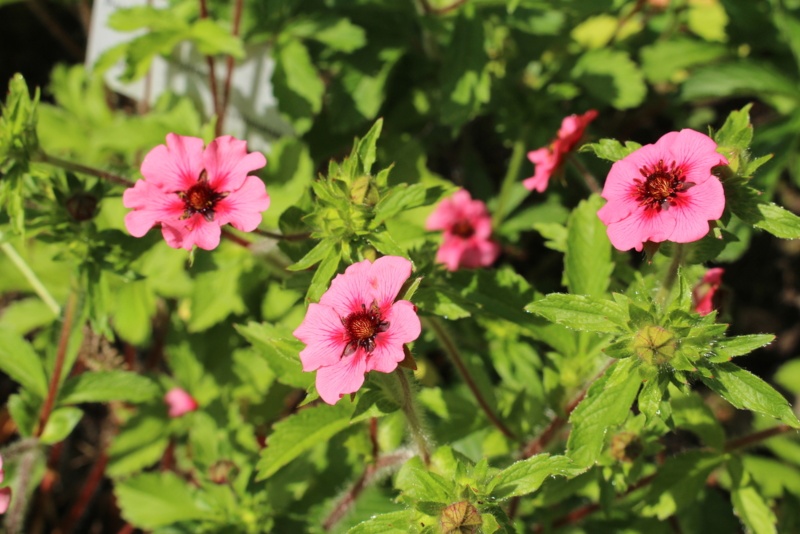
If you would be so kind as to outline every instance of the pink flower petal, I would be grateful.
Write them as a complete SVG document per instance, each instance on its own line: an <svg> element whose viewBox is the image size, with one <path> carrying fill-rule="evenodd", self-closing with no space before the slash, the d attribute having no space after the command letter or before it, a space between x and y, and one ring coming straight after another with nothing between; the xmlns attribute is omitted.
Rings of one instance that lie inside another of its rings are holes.
<svg viewBox="0 0 800 534"><path fill-rule="evenodd" d="M446 236L442 244L437 251L436 258L436 262L444 265L447 270L452 272L457 271L461 263L461 259L465 251L466 243L461 239L457 237L448 237Z"/></svg>
<svg viewBox="0 0 800 534"><path fill-rule="evenodd" d="M717 178L713 177L703 183L691 188L683 195L679 206L670 208L670 211L674 212L675 226L667 239L679 243L689 243L703 238L709 231L709 221L719 219L723 212L725 203L723 186Z"/></svg>
<svg viewBox="0 0 800 534"><path fill-rule="evenodd" d="M248 232L257 228L262 219L262 213L269 207L270 199L263 182L255 176L248 176L244 181L241 187L219 201L215 207L215 214L216 222L221 225L229 223L240 230Z"/></svg>
<svg viewBox="0 0 800 534"><path fill-rule="evenodd" d="M337 275L332 281L329 290L320 298L320 304L331 307L341 317L346 317L354 312L360 311L362 307L367 307L371 306L373 299L366 276L354 276L350 269L356 265L369 264L368 259L349 267L347 273Z"/></svg>
<svg viewBox="0 0 800 534"><path fill-rule="evenodd" d="M174 418L179 417L187 413L197 410L198 404L194 398L187 392L181 388L177 387L174 387L165 394L164 400L168 407L168 413L169 417Z"/></svg>
<svg viewBox="0 0 800 534"><path fill-rule="evenodd" d="M168 193L157 187L143 180L139 180L134 186L123 193L123 206L136 209L125 215L125 223L127 230L135 237L142 237L154 226L163 221L177 221L184 213L184 203L175 193Z"/></svg>
<svg viewBox="0 0 800 534"><path fill-rule="evenodd" d="M711 176L710 169L715 166L728 164L727 158L716 152L717 145L712 139L705 135L690 129L685 129L673 136L669 151L676 162L683 163L687 172L687 181L693 182L699 185Z"/></svg>
<svg viewBox="0 0 800 534"><path fill-rule="evenodd" d="M629 250L633 248L641 252L645 241L661 242L666 240L675 224L673 210L657 212L647 212L641 210L620 221L608 225L607 232L612 245L619 250Z"/></svg>
<svg viewBox="0 0 800 534"><path fill-rule="evenodd" d="M405 282L411 275L412 263L405 258L397 256L384 256L379 258L372 264L367 277L367 281L372 290L373 297L382 309L391 303L396 299L401 288Z"/></svg>
<svg viewBox="0 0 800 534"><path fill-rule="evenodd" d="M12 490L9 486L5 488L0 488L0 514L5 514L9 507L12 494Z"/></svg>
<svg viewBox="0 0 800 534"><path fill-rule="evenodd" d="M528 153L528 158L535 166L535 172L533 176L523 181L524 187L531 191L544 192L549 184L549 181L556 169L559 161L558 155L548 147L545 147Z"/></svg>
<svg viewBox="0 0 800 534"><path fill-rule="evenodd" d="M375 371L387 373L394 371L399 363L406 357L402 346L417 339L421 332L421 324L414 305L407 301L396 301L384 319L389 322L388 330L376 336L376 347L372 354L367 361L367 371Z"/></svg>
<svg viewBox="0 0 800 534"><path fill-rule="evenodd" d="M195 137L182 136L171 133L166 136L167 145L159 145L153 149L145 156L141 168L142 174L148 182L169 192L184 191L196 183L203 169L203 140Z"/></svg>
<svg viewBox="0 0 800 534"><path fill-rule="evenodd" d="M358 349L355 353L342 359L334 365L322 367L317 371L316 380L316 388L323 401L331 405L336 404L343 395L356 392L363 384L366 370L366 355L363 349Z"/></svg>
<svg viewBox="0 0 800 534"><path fill-rule="evenodd" d="M308 346L299 353L303 367L303 371L313 371L321 367L334 365L341 359L347 344L347 334L341 321L341 317L331 307L319 304L311 303L305 317L300 326L294 331L293 335Z"/></svg>
<svg viewBox="0 0 800 534"><path fill-rule="evenodd" d="M162 222L162 233L168 245L174 248L183 248L190 251L194 245L205 250L212 250L219 245L221 234L221 230L218 223L206 221L204 217L198 213L183 221L169 222Z"/></svg>
<svg viewBox="0 0 800 534"><path fill-rule="evenodd" d="M209 184L214 190L223 191L234 191L241 188L247 176L250 172L266 166L266 158L259 152L247 153L246 142L229 136L223 136L217 138L209 144L204 153L202 159L208 175Z"/></svg>

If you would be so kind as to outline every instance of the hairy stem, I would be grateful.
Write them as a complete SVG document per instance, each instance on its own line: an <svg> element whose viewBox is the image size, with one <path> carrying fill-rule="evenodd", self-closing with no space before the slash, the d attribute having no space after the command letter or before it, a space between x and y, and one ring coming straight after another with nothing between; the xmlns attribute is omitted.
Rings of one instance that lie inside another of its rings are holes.
<svg viewBox="0 0 800 534"><path fill-rule="evenodd" d="M582 163L573 153L569 158L569 161L581 176L585 184L591 193L594 193L600 195L602 192L602 188L596 178Z"/></svg>
<svg viewBox="0 0 800 534"><path fill-rule="evenodd" d="M44 430L51 414L57 397L65 360L77 302L77 294L74 290L70 295L67 302L58 345L54 367L49 386L48 393L41 411L38 426L34 436L40 437Z"/></svg>
<svg viewBox="0 0 800 534"><path fill-rule="evenodd" d="M406 417L408 424L410 430L419 450L419 453L423 461L426 466L430 464L430 453L428 447L427 439L423 431L419 417L417 413L411 393L411 389L407 378L403 369L398 367L395 372L400 383L402 394L402 409Z"/></svg>
<svg viewBox="0 0 800 534"><path fill-rule="evenodd" d="M61 159L43 152L41 152L33 160L59 167L71 171L94 176L118 185L129 187L134 185L134 181L112 173L80 164Z"/></svg>
<svg viewBox="0 0 800 534"><path fill-rule="evenodd" d="M31 476L34 470L34 466L39 452L36 446L32 446L26 448L21 455L18 468L18 476L16 489L12 496L10 507L6 516L4 524L6 529L9 534L21 534L24 530L24 526L29 494L28 487L31 482ZM38 440L33 440L34 445L38 443Z"/></svg>
<svg viewBox="0 0 800 534"><path fill-rule="evenodd" d="M679 269L683 261L684 252L685 250L683 245L679 243L675 243L674 246L672 259L665 276L664 281L658 293L658 300L662 306L666 306L668 300L677 277Z"/></svg>
<svg viewBox="0 0 800 534"><path fill-rule="evenodd" d="M447 331L444 325L436 318L428 317L422 319L426 325L435 335L440 344L456 367L468 387L472 393L481 409L486 415L489 420L503 435L512 440L518 441L519 439L499 418L492 410L484 397L466 366L452 338Z"/></svg>
<svg viewBox="0 0 800 534"><path fill-rule="evenodd" d="M518 179L521 167L524 160L526 146L525 135L526 131L523 129L518 139L514 144L507 171L503 180L492 219L492 228L498 228L508 214L509 209L507 206L509 202L509 197L514 188L518 185Z"/></svg>
<svg viewBox="0 0 800 534"><path fill-rule="evenodd" d="M42 283L36 274L10 243L6 242L0 244L0 249L2 249L11 261L18 269L35 292L56 316L61 316L61 307Z"/></svg>

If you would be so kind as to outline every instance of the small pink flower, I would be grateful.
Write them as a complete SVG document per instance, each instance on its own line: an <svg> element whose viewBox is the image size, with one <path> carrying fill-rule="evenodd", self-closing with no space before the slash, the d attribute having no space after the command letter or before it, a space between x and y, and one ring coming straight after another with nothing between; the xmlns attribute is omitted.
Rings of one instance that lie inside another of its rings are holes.
<svg viewBox="0 0 800 534"><path fill-rule="evenodd" d="M663 135L655 144L645 145L612 165L601 196L609 201L598 212L599 217L607 227L608 236L614 247L622 251L634 248L640 252L647 241L656 242L670 241L680 243L694 242L705 236L709 230L709 221L717 220L723 214L725 199L722 184L711 172L713 167L728 164L726 158L716 152L717 144L706 135L689 129Z"/></svg>
<svg viewBox="0 0 800 534"><path fill-rule="evenodd" d="M704 316L709 314L719 307L718 302L721 291L722 280L721 279L724 272L724 268L711 268L705 274L699 283L693 288L692 297L694 310L699 314Z"/></svg>
<svg viewBox="0 0 800 534"><path fill-rule="evenodd" d="M598 112L594 110L590 110L582 115L571 115L563 119L556 138L550 145L528 153L528 158L535 166L535 172L533 176L523 181L523 185L530 191L544 192L548 185L550 179L562 166L565 156L574 149L581 139L586 128L597 116Z"/></svg>
<svg viewBox="0 0 800 534"><path fill-rule="evenodd" d="M177 387L173 387L164 395L164 400L168 407L168 415L172 418L176 418L193 411L197 410L199 406L195 399L187 392L181 388Z"/></svg>
<svg viewBox="0 0 800 534"><path fill-rule="evenodd" d="M191 250L194 245L207 250L215 249L220 242L221 226L229 223L239 230L252 231L260 224L262 212L269 208L270 200L263 182L257 177L247 174L266 165L266 158L260 153L246 153L246 142L228 136L218 137L204 149L202 139L169 133L166 138L167 145L158 145L145 156L141 169L144 180L137 181L134 187L126 190L123 196L123 206L135 209L124 217L126 228L134 237L142 237L155 225L160 224L163 236L170 247Z"/></svg>
<svg viewBox="0 0 800 534"><path fill-rule="evenodd" d="M9 506L11 498L12 492L10 487L6 487L4 488L0 488L0 515L6 512ZM4 479L3 460L0 455L0 483L2 483Z"/></svg>
<svg viewBox="0 0 800 534"><path fill-rule="evenodd" d="M395 256L384 256L371 263L368 259L349 266L344 273L337 276L319 302L310 304L304 320L293 334L307 346L299 353L304 371L317 371L316 387L321 398L328 404L335 404L343 395L356 392L363 384L365 373L371 371L392 372L404 358L404 344L416 340L422 328L413 303L404 300L395 301L401 287L411 274L411 261Z"/></svg>
<svg viewBox="0 0 800 534"><path fill-rule="evenodd" d="M498 244L491 240L491 219L484 203L479 200L473 200L469 192L463 189L458 191L451 197L442 201L426 220L426 230L444 230L443 242L437 253L436 261L445 265L448 270L455 271L461 267L468 268L477 268L491 265L499 254L500 248Z"/></svg>

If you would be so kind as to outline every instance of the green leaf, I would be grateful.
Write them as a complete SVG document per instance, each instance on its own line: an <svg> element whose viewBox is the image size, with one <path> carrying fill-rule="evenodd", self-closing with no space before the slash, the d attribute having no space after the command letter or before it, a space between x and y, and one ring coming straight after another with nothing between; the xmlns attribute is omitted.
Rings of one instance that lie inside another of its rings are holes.
<svg viewBox="0 0 800 534"><path fill-rule="evenodd" d="M287 270L292 271L298 271L307 269L329 256L336 243L335 239L324 239L318 243L301 259L294 264L287 267Z"/></svg>
<svg viewBox="0 0 800 534"><path fill-rule="evenodd" d="M795 359L787 362L779 368L774 377L775 382L790 392L797 395L800 394L800 359Z"/></svg>
<svg viewBox="0 0 800 534"><path fill-rule="evenodd" d="M576 475L584 470L575 466L570 458L563 456L551 456L547 454L541 454L515 463L495 475L489 482L486 490L494 499L505 499L531 493L537 490L547 478L555 475L571 477Z"/></svg>
<svg viewBox="0 0 800 534"><path fill-rule="evenodd" d="M202 54L207 56L222 55L229 55L236 59L243 59L245 56L244 47L241 38L233 35L213 20L209 18L204 18L195 22L188 33L187 37L197 46L198 51Z"/></svg>
<svg viewBox="0 0 800 534"><path fill-rule="evenodd" d="M375 516L368 520L360 523L348 530L348 534L408 534L409 523L413 520L412 509L382 514Z"/></svg>
<svg viewBox="0 0 800 534"><path fill-rule="evenodd" d="M326 291L332 278L337 272L340 261L341 252L338 248L334 248L320 263L315 272L309 287L306 297L309 301L317 302Z"/></svg>
<svg viewBox="0 0 800 534"><path fill-rule="evenodd" d="M405 257L409 254L402 249L392 237L389 232L377 232L370 235L367 239L381 254Z"/></svg>
<svg viewBox="0 0 800 534"><path fill-rule="evenodd" d="M692 392L687 395L673 395L671 400L673 421L677 427L691 431L702 439L705 444L716 449L720 449L724 446L725 434L721 425L710 408L698 394Z"/></svg>
<svg viewBox="0 0 800 534"><path fill-rule="evenodd" d="M729 147L740 150L748 150L752 141L753 135L753 128L750 121L749 112L753 104L748 104L740 110L735 110L730 113L722 127L714 134L714 141L721 147Z"/></svg>
<svg viewBox="0 0 800 534"><path fill-rule="evenodd" d="M199 273L196 277L192 288L191 307L191 314L188 326L190 332L201 332L225 320L229 315L242 313L247 309L242 297L239 285L242 272L248 262L252 261L252 257L230 256L225 258L215 269Z"/></svg>
<svg viewBox="0 0 800 534"><path fill-rule="evenodd" d="M708 378L701 375L700 379L710 388L719 394L738 409L746 409L773 417L795 428L800 428L800 422L794 414L787 400L771 386L756 376L741 368L731 363L722 363L710 368L714 378Z"/></svg>
<svg viewBox="0 0 800 534"><path fill-rule="evenodd" d="M366 175L369 175L376 158L376 149L377 141L380 136L383 124L383 119L378 119L363 138L359 140L356 146L355 151L361 164L361 172Z"/></svg>
<svg viewBox="0 0 800 534"><path fill-rule="evenodd" d="M572 428L567 445L567 456L574 461L576 466L588 467L596 461L602 451L608 429L621 424L626 420L641 384L641 380L635 370L636 360L629 358L624 360L619 360L606 370L605 374L590 387L585 397L572 413L570 417Z"/></svg>
<svg viewBox="0 0 800 534"><path fill-rule="evenodd" d="M298 39L279 39L274 52L276 64L272 79L275 96L282 115L292 123L297 133L302 134L309 130L313 122L313 116L320 111L325 87L319 75L307 49Z"/></svg>
<svg viewBox="0 0 800 534"><path fill-rule="evenodd" d="M525 307L526 311L540 315L550 321L576 330L607 333L618 333L623 331L628 318L626 313L617 303L599 298L585 296L553 293L533 302Z"/></svg>
<svg viewBox="0 0 800 534"><path fill-rule="evenodd" d="M349 53L359 49L366 45L367 41L364 29L354 24L347 18L332 19L325 16L313 16L295 21L286 27L284 31L296 37L315 40L326 45L331 49Z"/></svg>
<svg viewBox="0 0 800 534"><path fill-rule="evenodd" d="M292 336L290 332L281 329L269 323L260 324L250 321L247 325L235 324L236 330L256 348L264 357L279 382L295 387L306 389L314 382L314 373L303 373L301 362L299 358L299 352L304 348L304 344Z"/></svg>
<svg viewBox="0 0 800 534"><path fill-rule="evenodd" d="M761 493L755 485L749 473L744 470L744 466L740 458L733 458L728 465L728 470L732 481L731 500L735 513L747 528L747 531L756 534L775 534L777 520L774 514L763 498Z"/></svg>
<svg viewBox="0 0 800 534"><path fill-rule="evenodd" d="M148 280L137 280L125 284L119 288L115 300L118 304L115 312L113 321L116 332L129 343L140 346L150 339L152 334L151 319L156 311L156 297Z"/></svg>
<svg viewBox="0 0 800 534"><path fill-rule="evenodd" d="M454 483L446 480L439 475L427 469L419 457L415 456L406 462L398 473L394 485L407 496L416 501L425 501L431 503L449 503L452 496Z"/></svg>
<svg viewBox="0 0 800 534"><path fill-rule="evenodd" d="M641 49L641 56L642 70L649 81L655 83L673 81L678 81L686 69L694 66L711 62L725 56L728 49L723 45L682 38L658 41Z"/></svg>
<svg viewBox="0 0 800 534"><path fill-rule="evenodd" d="M77 376L68 378L62 387L59 397L59 405L65 405L92 402L122 401L136 403L144 402L156 399L160 393L158 385L150 378L126 371L100 371L98 372L87 372Z"/></svg>
<svg viewBox="0 0 800 534"><path fill-rule="evenodd" d="M800 97L800 92L796 83L766 62L757 62L746 60L742 60L735 62L727 63L699 68L687 80L683 86L681 97L687 101L711 98L738 96L751 96L760 97L770 95L788 96L796 100Z"/></svg>
<svg viewBox="0 0 800 534"><path fill-rule="evenodd" d="M628 109L638 106L644 99L647 93L647 89L641 72L626 52L606 48L589 51L582 55L572 71L572 75L575 79L589 94L618 109Z"/></svg>
<svg viewBox="0 0 800 534"><path fill-rule="evenodd" d="M592 195L589 199L582 201L573 211L567 225L568 232L566 253L564 258L566 282L570 293L599 297L605 294L614 268L614 263L611 258L611 245L606 233L606 227L597 216L597 212L605 202L599 195Z"/></svg>
<svg viewBox="0 0 800 534"><path fill-rule="evenodd" d="M422 184L399 184L390 189L380 200L375 207L373 218L370 224L371 229L377 228L387 220L402 212L413 208L435 204L444 196L453 190L439 186L429 187Z"/></svg>
<svg viewBox="0 0 800 534"><path fill-rule="evenodd" d="M485 38L483 20L463 10L455 23L454 32L450 43L447 47L443 58L441 119L444 123L457 128L475 115L485 103L490 102L491 79L488 67L489 60L484 47Z"/></svg>
<svg viewBox="0 0 800 534"><path fill-rule="evenodd" d="M747 335L724 338L716 342L713 346L713 351L717 354L719 358L724 358L720 361L725 361L733 357L745 355L772 342L776 337L771 334L762 334L758 335ZM712 361L716 361L715 357Z"/></svg>
<svg viewBox="0 0 800 534"><path fill-rule="evenodd" d="M40 440L42 444L54 444L64 440L71 432L83 416L83 411L75 407L63 407L57 409L52 412L42 433Z"/></svg>
<svg viewBox="0 0 800 534"><path fill-rule="evenodd" d="M146 529L153 529L184 521L213 519L214 515L209 506L198 499L196 491L191 488L190 483L173 473L164 472L141 474L116 483L114 491L123 518L130 523Z"/></svg>
<svg viewBox="0 0 800 534"><path fill-rule="evenodd" d="M263 480L273 475L281 468L285 466L317 445L325 442L339 432L351 425L350 418L354 410L355 406L345 399L332 406L322 404L306 408L276 423L273 427L273 431L267 439L267 446L263 451L256 468L258 472L257 480Z"/></svg>
<svg viewBox="0 0 800 534"><path fill-rule="evenodd" d="M706 480L710 473L724 461L725 457L717 453L701 451L691 451L684 454L670 458L661 466L653 482L649 485L648 490L643 498L644 504L642 514L650 517L654 516L662 521L696 502L699 494L705 486Z"/></svg>
<svg viewBox="0 0 800 534"><path fill-rule="evenodd" d="M755 226L764 230L779 238L788 239L795 239L800 238L800 217L781 207L771 203L760 203L757 208L761 215L761 219L754 223Z"/></svg>
<svg viewBox="0 0 800 534"><path fill-rule="evenodd" d="M109 457L109 463L106 472L109 477L120 477L132 474L159 461L162 457L170 442L166 418L163 413L164 409L160 407L161 411L158 415L151 413L139 413L129 420L114 438L108 451Z"/></svg>
<svg viewBox="0 0 800 534"><path fill-rule="evenodd" d="M27 390L42 399L47 395L48 385L43 366L42 360L29 344L17 334L5 328L0 328L0 369Z"/></svg>
<svg viewBox="0 0 800 534"><path fill-rule="evenodd" d="M622 159L643 146L633 141L626 141L624 145L615 139L602 138L596 143L588 143L583 145L579 150L581 152L592 152L599 158L614 162Z"/></svg>

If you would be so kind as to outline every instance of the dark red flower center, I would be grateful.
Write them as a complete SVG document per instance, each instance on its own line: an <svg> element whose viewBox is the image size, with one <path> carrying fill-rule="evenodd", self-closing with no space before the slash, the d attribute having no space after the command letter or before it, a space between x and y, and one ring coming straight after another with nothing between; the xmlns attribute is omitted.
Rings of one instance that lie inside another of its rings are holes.
<svg viewBox="0 0 800 534"><path fill-rule="evenodd" d="M475 231L474 227L466 220L461 220L452 226L451 231L454 235L467 239L474 235Z"/></svg>
<svg viewBox="0 0 800 534"><path fill-rule="evenodd" d="M218 192L211 188L207 180L206 172L203 170L197 183L193 185L186 191L178 191L177 194L184 202L185 208L183 219L188 218L199 212L209 222L213 221L214 217L214 208L218 201L226 197L229 193Z"/></svg>
<svg viewBox="0 0 800 534"><path fill-rule="evenodd" d="M666 210L671 206L675 206L679 194L684 192L696 184L686 181L684 169L673 162L668 167L662 159L656 165L640 168L640 173L644 179L635 178L637 200L645 209Z"/></svg>
<svg viewBox="0 0 800 534"><path fill-rule="evenodd" d="M363 303L360 311L356 311L340 320L345 328L348 339L348 342L343 352L342 356L348 356L352 354L360 347L364 349L367 353L371 353L375 347L375 339L378 333L385 332L388 328L390 323L383 320L381 312L378 304L374 302L368 310Z"/></svg>

